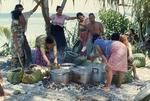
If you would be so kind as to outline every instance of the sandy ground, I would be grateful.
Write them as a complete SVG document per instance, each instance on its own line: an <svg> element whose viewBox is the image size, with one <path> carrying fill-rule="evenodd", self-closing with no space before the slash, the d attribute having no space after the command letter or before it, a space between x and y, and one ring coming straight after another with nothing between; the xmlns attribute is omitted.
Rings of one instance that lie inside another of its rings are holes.
<svg viewBox="0 0 150 101"><path fill-rule="evenodd" d="M69 84L66 86L57 87L48 89L43 87L43 85L41 81L35 84L24 84L22 83L15 85L9 83L6 78L6 74L8 70L9 67L7 67L6 63L8 63L7 60L11 57L0 57L0 62L1 66L0 67L2 75L3 73L4 79L3 85L5 92L6 92L10 94L9 96L5 96L5 101L133 101L135 96L140 90L141 87L150 82L150 77L149 72L150 74L150 68L146 68L142 67L143 68L137 68L137 73L140 79L141 80L136 80L131 83L127 84L123 84L121 89L115 88L116 87L112 85L111 90L110 92L105 92L101 90L100 85L89 87L87 87L75 84ZM14 91L19 90L20 92L21 93L16 95L15 96ZM1 98L0 98L0 101L3 99ZM149 60L148 63L146 64L149 64Z"/></svg>

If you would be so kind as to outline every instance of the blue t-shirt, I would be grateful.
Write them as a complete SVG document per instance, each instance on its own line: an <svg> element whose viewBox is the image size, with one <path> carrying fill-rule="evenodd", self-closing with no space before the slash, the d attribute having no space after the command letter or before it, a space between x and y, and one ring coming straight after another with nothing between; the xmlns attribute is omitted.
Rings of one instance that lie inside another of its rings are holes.
<svg viewBox="0 0 150 101"><path fill-rule="evenodd" d="M107 59L110 57L110 53L112 42L111 40L97 39L96 39L94 43L94 45L98 45L102 50Z"/></svg>

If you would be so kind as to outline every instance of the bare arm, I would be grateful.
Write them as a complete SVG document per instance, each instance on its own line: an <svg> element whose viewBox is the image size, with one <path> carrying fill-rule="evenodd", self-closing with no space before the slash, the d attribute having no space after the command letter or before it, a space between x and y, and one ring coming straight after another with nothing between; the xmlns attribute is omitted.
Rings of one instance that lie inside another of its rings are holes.
<svg viewBox="0 0 150 101"><path fill-rule="evenodd" d="M97 58L98 58L98 57L102 59L102 63L107 64L107 60L103 53L102 49L97 45L95 46L97 53L93 56L89 56L90 60L93 61Z"/></svg>
<svg viewBox="0 0 150 101"><path fill-rule="evenodd" d="M48 67L50 64L50 62L48 58L45 53L45 49L41 48L40 48L42 55L43 58L46 62Z"/></svg>
<svg viewBox="0 0 150 101"><path fill-rule="evenodd" d="M127 48L129 57L132 57L132 46L129 42L128 45L128 47Z"/></svg>
<svg viewBox="0 0 150 101"><path fill-rule="evenodd" d="M34 13L36 11L38 7L41 3L42 0L40 0L37 4L32 10Z"/></svg>
<svg viewBox="0 0 150 101"><path fill-rule="evenodd" d="M78 19L76 17L68 17L67 20L71 20Z"/></svg>
<svg viewBox="0 0 150 101"><path fill-rule="evenodd" d="M100 22L99 24L99 28L101 32L102 36L104 33L104 28L102 24Z"/></svg>
<svg viewBox="0 0 150 101"><path fill-rule="evenodd" d="M102 49L97 45L95 46L98 53L98 56L102 58L102 62L105 64L107 64L107 59L104 55Z"/></svg>

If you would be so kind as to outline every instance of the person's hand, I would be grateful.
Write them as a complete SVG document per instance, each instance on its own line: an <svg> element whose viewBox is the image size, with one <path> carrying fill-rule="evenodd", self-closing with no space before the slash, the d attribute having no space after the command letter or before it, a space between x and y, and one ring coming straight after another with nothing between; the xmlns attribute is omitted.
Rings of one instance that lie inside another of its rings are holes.
<svg viewBox="0 0 150 101"><path fill-rule="evenodd" d="M88 58L92 63L95 59L95 56L89 56Z"/></svg>
<svg viewBox="0 0 150 101"><path fill-rule="evenodd" d="M131 56L129 56L128 59L129 61L133 61L133 57Z"/></svg>
<svg viewBox="0 0 150 101"><path fill-rule="evenodd" d="M51 67L51 63L49 62L47 62L47 66L50 67Z"/></svg>

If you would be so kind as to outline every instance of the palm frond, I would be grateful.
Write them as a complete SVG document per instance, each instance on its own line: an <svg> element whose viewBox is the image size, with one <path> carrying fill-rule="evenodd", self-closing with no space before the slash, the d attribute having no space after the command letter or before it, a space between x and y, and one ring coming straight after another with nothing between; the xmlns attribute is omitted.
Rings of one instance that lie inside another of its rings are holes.
<svg viewBox="0 0 150 101"><path fill-rule="evenodd" d="M73 5L75 5L75 0L73 0Z"/></svg>
<svg viewBox="0 0 150 101"><path fill-rule="evenodd" d="M21 4L21 0L19 0L19 4Z"/></svg>
<svg viewBox="0 0 150 101"><path fill-rule="evenodd" d="M5 27L0 26L0 36L5 36L7 40L10 40L11 38L11 33L9 29Z"/></svg>
<svg viewBox="0 0 150 101"><path fill-rule="evenodd" d="M34 0L32 1L38 3L40 1L38 0Z"/></svg>
<svg viewBox="0 0 150 101"><path fill-rule="evenodd" d="M11 37L11 33L9 29L8 28L4 28L3 30L5 37L9 40Z"/></svg>
<svg viewBox="0 0 150 101"><path fill-rule="evenodd" d="M84 5L87 5L85 4L89 1L87 0L86 0Z"/></svg>
<svg viewBox="0 0 150 101"><path fill-rule="evenodd" d="M53 0L51 0L51 7L53 4Z"/></svg>

